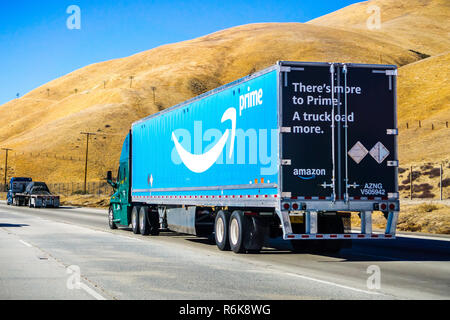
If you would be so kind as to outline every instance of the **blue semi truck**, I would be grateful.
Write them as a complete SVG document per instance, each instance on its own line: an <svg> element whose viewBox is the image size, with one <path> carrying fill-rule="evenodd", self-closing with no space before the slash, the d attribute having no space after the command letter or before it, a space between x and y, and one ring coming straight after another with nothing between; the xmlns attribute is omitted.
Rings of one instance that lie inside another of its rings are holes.
<svg viewBox="0 0 450 320"><path fill-rule="evenodd" d="M10 180L7 195L7 205L20 205L22 201L17 196L16 198L16 194L24 192L27 186L31 181L32 183L32 178L26 177L12 177Z"/></svg>
<svg viewBox="0 0 450 320"><path fill-rule="evenodd" d="M397 173L398 167L397 147L396 90L397 67L390 65L291 62L281 61L272 66L133 123L123 145L116 179L112 181L112 172L108 171L107 180L116 190L110 199L109 224L111 228L131 226L134 233L157 235L163 229L201 236L214 236L218 249L239 252L258 252L268 237L280 237L291 242L294 250L313 249L336 251L354 239L394 239L399 209ZM382 211L386 219L386 228L383 233L372 231L372 211ZM350 219L352 214L357 214L362 226L356 231L351 228Z"/></svg>

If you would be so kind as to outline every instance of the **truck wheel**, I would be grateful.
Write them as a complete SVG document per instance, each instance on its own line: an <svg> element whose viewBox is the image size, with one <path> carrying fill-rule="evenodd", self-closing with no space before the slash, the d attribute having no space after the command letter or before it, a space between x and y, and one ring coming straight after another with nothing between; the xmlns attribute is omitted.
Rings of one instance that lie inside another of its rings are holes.
<svg viewBox="0 0 450 320"><path fill-rule="evenodd" d="M113 220L114 220L114 215L112 206L109 207L108 216L108 220L110 229L117 229L117 225L115 224Z"/></svg>
<svg viewBox="0 0 450 320"><path fill-rule="evenodd" d="M245 247L245 240L244 238L246 233L248 233L248 229L245 217L242 211L234 211L230 217L229 228L229 238L230 246L233 252L238 253L245 252L246 248Z"/></svg>
<svg viewBox="0 0 450 320"><path fill-rule="evenodd" d="M269 235L269 225L262 218L258 217L245 217L244 215L245 222L246 220L247 230L244 236L244 241L245 239L244 245L247 252L258 253L264 245L264 241L267 235Z"/></svg>
<svg viewBox="0 0 450 320"><path fill-rule="evenodd" d="M149 213L149 208L145 206L144 206L140 208L139 213L139 225L140 233L143 235L147 235L150 233L149 216L148 211Z"/></svg>
<svg viewBox="0 0 450 320"><path fill-rule="evenodd" d="M150 235L157 236L155 235L159 235L160 229L159 213L158 213L157 209L149 209L148 212L148 220L150 227Z"/></svg>
<svg viewBox="0 0 450 320"><path fill-rule="evenodd" d="M219 249L223 251L230 250L229 237L228 235L229 231L229 214L223 211L219 211L217 215L216 215L214 227L215 239L216 244Z"/></svg>
<svg viewBox="0 0 450 320"><path fill-rule="evenodd" d="M134 206L132 210L131 214L132 230L134 234L138 234L139 232L139 213L140 207L138 206Z"/></svg>

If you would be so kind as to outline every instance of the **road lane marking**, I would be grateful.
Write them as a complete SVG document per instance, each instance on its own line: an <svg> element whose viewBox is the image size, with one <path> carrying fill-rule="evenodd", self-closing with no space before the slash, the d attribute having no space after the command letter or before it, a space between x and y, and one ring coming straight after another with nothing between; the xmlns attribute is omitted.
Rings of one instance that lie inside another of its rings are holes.
<svg viewBox="0 0 450 320"><path fill-rule="evenodd" d="M106 300L106 298L104 297L84 283L80 282L79 284L80 288L84 290L86 292L93 297L98 300Z"/></svg>
<svg viewBox="0 0 450 320"><path fill-rule="evenodd" d="M21 243L28 247L32 247L32 245L22 240L19 240Z"/></svg>
<svg viewBox="0 0 450 320"><path fill-rule="evenodd" d="M410 238L426 240L430 240L445 241L450 241L450 238L445 237L431 236L425 235L427 236L421 235L417 235L401 234L397 234L396 237L399 238Z"/></svg>
<svg viewBox="0 0 450 320"><path fill-rule="evenodd" d="M354 291L367 294L376 295L382 295L386 296L387 295L379 292L365 290L347 286L328 281L318 279L307 276L297 274L293 273L285 273L288 275L301 278L307 280L313 281L324 284L339 287L345 289Z"/></svg>

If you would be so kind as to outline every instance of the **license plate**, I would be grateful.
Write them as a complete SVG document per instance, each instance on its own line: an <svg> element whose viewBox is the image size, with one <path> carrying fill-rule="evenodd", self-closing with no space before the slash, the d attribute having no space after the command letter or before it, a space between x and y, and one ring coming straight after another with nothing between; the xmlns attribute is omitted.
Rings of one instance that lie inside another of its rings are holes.
<svg viewBox="0 0 450 320"><path fill-rule="evenodd" d="M290 216L290 222L293 223L302 223L304 222L303 215L296 215L294 216Z"/></svg>

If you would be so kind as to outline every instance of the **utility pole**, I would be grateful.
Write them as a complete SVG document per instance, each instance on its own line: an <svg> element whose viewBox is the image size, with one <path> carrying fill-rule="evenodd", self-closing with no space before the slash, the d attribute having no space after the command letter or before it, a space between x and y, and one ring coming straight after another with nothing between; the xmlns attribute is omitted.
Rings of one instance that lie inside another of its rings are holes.
<svg viewBox="0 0 450 320"><path fill-rule="evenodd" d="M85 163L85 167L84 184L84 194L86 194L87 175L88 157L88 151L89 139L90 135L96 135L95 133L87 132L80 132L80 134L85 134L86 136L86 146Z"/></svg>
<svg viewBox="0 0 450 320"><path fill-rule="evenodd" d="M9 148L3 148L1 149L6 151L5 162L5 168L4 183L5 191L8 191L6 190L7 188L7 171L8 155L8 151L13 150Z"/></svg>
<svg viewBox="0 0 450 320"><path fill-rule="evenodd" d="M153 103L156 104L155 99L155 93L156 87L152 86L151 88L153 93Z"/></svg>
<svg viewBox="0 0 450 320"><path fill-rule="evenodd" d="M134 77L135 76L131 76L129 77L130 81L130 89L132 86L132 81Z"/></svg>

